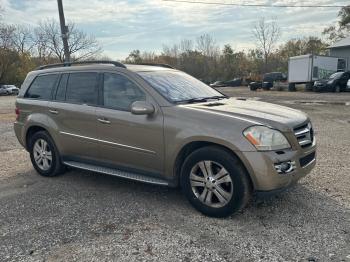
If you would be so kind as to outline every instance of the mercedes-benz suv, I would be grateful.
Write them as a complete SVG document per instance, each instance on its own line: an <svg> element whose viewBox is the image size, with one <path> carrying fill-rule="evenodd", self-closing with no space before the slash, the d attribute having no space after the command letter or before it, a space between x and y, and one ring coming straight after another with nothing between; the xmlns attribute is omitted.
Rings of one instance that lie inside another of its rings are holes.
<svg viewBox="0 0 350 262"><path fill-rule="evenodd" d="M14 127L18 140L29 152L32 164L38 173L44 176L55 176L64 172L66 167L88 170L143 182L174 187L180 186L191 204L199 211L209 216L222 217L230 215L244 206L253 193L275 193L289 187L311 171L316 162L316 143L312 126L309 117L300 111L269 103L228 97L187 74L166 65L125 65L117 62L101 61L86 61L77 66L73 63L42 66L29 74L23 84L16 102L17 117Z"/></svg>

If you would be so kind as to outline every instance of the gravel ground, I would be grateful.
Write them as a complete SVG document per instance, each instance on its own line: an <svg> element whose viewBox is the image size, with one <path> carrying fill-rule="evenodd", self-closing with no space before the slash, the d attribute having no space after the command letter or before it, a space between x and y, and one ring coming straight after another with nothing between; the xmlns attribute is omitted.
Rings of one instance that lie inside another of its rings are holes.
<svg viewBox="0 0 350 262"><path fill-rule="evenodd" d="M348 163L350 158L350 107L344 104L350 101L350 93L337 94L327 93L251 92L244 88L221 88L222 91L230 95L264 100L286 105L303 110L309 114L313 121L317 133L318 145L318 163L314 170L295 187L285 193L267 200L256 200L240 213L227 219L216 219L205 217L194 210L187 202L179 190L138 183L89 172L73 170L60 177L46 178L38 176L29 163L29 157L17 142L12 129L14 105L14 97L0 97L0 261L212 261L350 261L350 168Z"/></svg>

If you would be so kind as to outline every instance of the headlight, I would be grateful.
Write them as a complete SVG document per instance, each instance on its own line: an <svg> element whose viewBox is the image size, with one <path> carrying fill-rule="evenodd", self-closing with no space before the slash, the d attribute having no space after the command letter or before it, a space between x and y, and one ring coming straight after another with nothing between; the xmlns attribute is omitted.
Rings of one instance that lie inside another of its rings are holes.
<svg viewBox="0 0 350 262"><path fill-rule="evenodd" d="M272 129L266 126L254 126L247 128L243 133L249 142L255 146L257 150L262 151L277 150L286 149L291 147L288 141L284 135L279 131L274 129Z"/></svg>

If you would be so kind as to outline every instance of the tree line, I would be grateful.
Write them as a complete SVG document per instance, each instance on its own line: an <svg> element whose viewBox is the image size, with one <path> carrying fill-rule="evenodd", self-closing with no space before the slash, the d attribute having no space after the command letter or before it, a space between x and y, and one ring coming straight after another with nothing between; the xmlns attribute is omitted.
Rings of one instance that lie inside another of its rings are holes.
<svg viewBox="0 0 350 262"><path fill-rule="evenodd" d="M20 85L23 81L27 73L40 65L53 63L64 62L64 57L63 44L62 44L60 27L58 22L54 20L44 20L34 27L2 23L0 16L0 83L7 83ZM90 35L77 28L73 22L68 25L69 31L69 52L73 60L79 60L90 59L101 53L102 49L93 35ZM0 10L1 13L1 5Z"/></svg>
<svg viewBox="0 0 350 262"><path fill-rule="evenodd" d="M296 39L291 39L282 44L278 44L281 36L281 29L276 20L272 19L261 18L252 26L250 34L254 40L255 47L246 51L236 51L229 43L220 48L213 36L204 34L192 39L184 39L172 45L164 45L161 52L154 52L135 50L122 62L129 63L166 63L186 72L206 82L211 82L217 80L229 80L237 77L255 80L259 79L263 73L275 71L287 72L288 58L292 56L307 54L318 54L323 55L327 54L327 46L332 42L350 35L350 5L340 10L337 23L326 28L323 32L324 39L313 36ZM64 61L64 54L59 23L54 20L43 20L35 27L7 24L1 22L1 5L0 7L0 83L21 84L28 72L40 65ZM100 57L102 50L95 37L80 30L74 23L69 23L69 50L72 60L90 60Z"/></svg>

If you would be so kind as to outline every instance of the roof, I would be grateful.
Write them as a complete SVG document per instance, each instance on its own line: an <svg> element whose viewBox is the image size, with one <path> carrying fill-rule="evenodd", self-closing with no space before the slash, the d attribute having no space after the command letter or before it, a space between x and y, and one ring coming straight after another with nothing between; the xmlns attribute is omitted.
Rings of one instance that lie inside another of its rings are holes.
<svg viewBox="0 0 350 262"><path fill-rule="evenodd" d="M114 66L113 64L86 64L88 65L70 66L64 66L52 67L45 69L46 68L39 70L35 70L35 72L43 73L54 72L69 72L74 71L95 70L108 70L110 71L114 69L120 70L124 70L126 69L135 72L155 71L159 71L174 70L174 69L162 66L152 65L143 65L129 64L125 64L125 67Z"/></svg>
<svg viewBox="0 0 350 262"><path fill-rule="evenodd" d="M126 64L125 63L126 68L132 71L136 72L140 72L157 71L164 71L173 70L175 69L159 66L142 65Z"/></svg>
<svg viewBox="0 0 350 262"><path fill-rule="evenodd" d="M350 36L348 37L347 37L336 42L328 48L330 49L335 48L346 47L350 47Z"/></svg>

